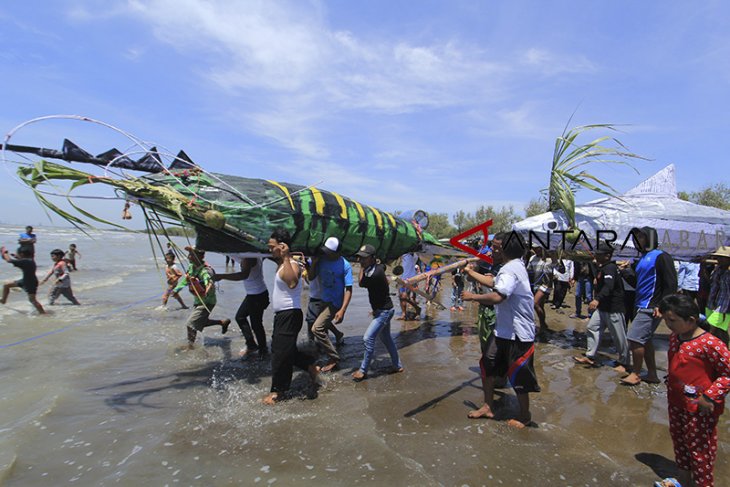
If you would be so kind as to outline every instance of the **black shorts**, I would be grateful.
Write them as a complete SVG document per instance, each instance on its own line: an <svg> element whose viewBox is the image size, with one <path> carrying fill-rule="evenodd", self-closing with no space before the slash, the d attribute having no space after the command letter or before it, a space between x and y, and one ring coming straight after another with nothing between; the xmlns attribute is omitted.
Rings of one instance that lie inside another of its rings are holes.
<svg viewBox="0 0 730 487"><path fill-rule="evenodd" d="M534 342L522 342L517 339L511 340L499 338L492 334L489 339L484 359L485 373L490 376L501 377L506 375L515 392L519 393L540 392L533 364L534 350Z"/></svg>
<svg viewBox="0 0 730 487"><path fill-rule="evenodd" d="M25 290L27 294L31 295L35 295L37 292L38 286L38 282L32 283L33 282L26 284L23 279L20 279L15 282L16 285L21 288Z"/></svg>

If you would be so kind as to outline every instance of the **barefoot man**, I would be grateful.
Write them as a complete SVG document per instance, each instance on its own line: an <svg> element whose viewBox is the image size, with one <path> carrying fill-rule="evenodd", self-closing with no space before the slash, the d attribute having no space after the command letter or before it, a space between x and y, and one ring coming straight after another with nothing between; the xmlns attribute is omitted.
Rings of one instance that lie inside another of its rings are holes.
<svg viewBox="0 0 730 487"><path fill-rule="evenodd" d="M535 332L534 309L534 300L525 266L522 259L526 248L523 240L516 232L512 232L502 241L496 240L493 244L493 256L499 261L505 262L493 282L494 292L481 295L465 293L463 298L486 305L495 305L497 318L495 329L491 336L484 361L485 376L484 385L485 402L482 407L469 413L468 418L494 418L493 392L496 378L506 374L517 396L520 409L517 417L508 421L509 425L516 428L523 428L531 423L531 414L529 408L529 393L540 391L533 365Z"/></svg>
<svg viewBox="0 0 730 487"><path fill-rule="evenodd" d="M632 271L627 269L625 277L636 289L635 305L636 313L627 337L633 360L633 371L626 377L620 380L622 384L632 386L636 385L643 381L650 383L660 383L657 373L653 336L662 318L657 307L664 297L677 292L677 276L672 257L667 253L656 248L658 244L658 236L656 230L651 227L633 228L630 232L636 236L638 249L642 255ZM648 374L642 378L639 374L645 360Z"/></svg>
<svg viewBox="0 0 730 487"><path fill-rule="evenodd" d="M297 339L303 323L303 313L301 307L301 268L291 257L289 251L291 236L285 229L277 228L270 237L268 247L277 266L272 297L274 314L274 321L271 348L272 383L270 392L262 401L268 405L274 405L290 387L294 365L309 372L312 381L316 384L319 371L314 358L297 350Z"/></svg>

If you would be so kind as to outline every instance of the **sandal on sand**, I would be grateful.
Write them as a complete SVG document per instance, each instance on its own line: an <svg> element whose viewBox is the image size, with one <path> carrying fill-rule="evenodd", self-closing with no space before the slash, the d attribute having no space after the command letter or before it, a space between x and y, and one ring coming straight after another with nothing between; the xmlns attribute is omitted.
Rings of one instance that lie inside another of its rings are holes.
<svg viewBox="0 0 730 487"><path fill-rule="evenodd" d="M353 380L357 382L364 380L367 378L367 374L363 372L359 370L355 372L352 375Z"/></svg>

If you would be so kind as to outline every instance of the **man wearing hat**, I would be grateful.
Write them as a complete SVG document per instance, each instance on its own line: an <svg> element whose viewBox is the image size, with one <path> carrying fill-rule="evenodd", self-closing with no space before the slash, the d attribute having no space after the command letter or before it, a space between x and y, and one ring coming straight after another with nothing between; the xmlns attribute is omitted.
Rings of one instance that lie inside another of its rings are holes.
<svg viewBox="0 0 730 487"><path fill-rule="evenodd" d="M339 240L335 237L328 237L321 248L322 256L313 260L310 272L310 279L319 278L321 298L321 310L311 329L316 343L323 349L328 356L328 361L322 368L322 372L329 372L338 366L340 359L339 355L329 338L327 333L330 329L337 335L339 331L333 326L342 322L352 296L352 287L353 283L351 266L339 253ZM338 344L342 341L341 332L338 339Z"/></svg>
<svg viewBox="0 0 730 487"><path fill-rule="evenodd" d="M632 386L644 381L651 383L659 383L656 366L654 346L652 341L654 333L662 318L657 307L663 298L677 292L677 276L672 257L667 253L658 249L658 235L653 227L632 228L630 233L634 236L637 249L642 255L635 265L634 269L625 271L624 276L631 285L635 285L636 290L635 305L636 313L627 336L633 359L633 371L620 381L624 384ZM639 376L644 360L647 366L647 375L643 378Z"/></svg>
<svg viewBox="0 0 730 487"><path fill-rule="evenodd" d="M207 327L221 325L223 335L226 333L230 324L231 319L217 320L210 320L209 315L217 303L214 282L205 263L205 251L188 245L185 249L188 253L190 265L186 273L180 280L173 290L173 296L187 286L194 297L193 310L186 324L187 328L188 348L192 350L198 332Z"/></svg>
<svg viewBox="0 0 730 487"><path fill-rule="evenodd" d="M710 290L705 313L707 321L712 327L710 332L728 344L728 330L730 323L730 246L722 246L710 255L718 262L710 278Z"/></svg>
<svg viewBox="0 0 730 487"><path fill-rule="evenodd" d="M390 324L395 312L389 293L389 285L384 265L377 262L375 256L376 250L372 245L366 244L361 247L357 254L361 266L359 278L359 286L367 289L372 310L373 318L363 337L365 351L363 360L359 369L352 374L354 380L359 381L366 378L368 369L374 354L376 338L380 337L390 355L394 372L400 372L404 370L399 358L398 351L390 333Z"/></svg>

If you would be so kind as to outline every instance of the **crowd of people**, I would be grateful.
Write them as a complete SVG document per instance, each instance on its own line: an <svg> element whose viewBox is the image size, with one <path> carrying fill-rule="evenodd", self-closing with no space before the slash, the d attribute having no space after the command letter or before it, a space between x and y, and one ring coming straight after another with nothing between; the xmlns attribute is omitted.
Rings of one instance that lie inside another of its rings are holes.
<svg viewBox="0 0 730 487"><path fill-rule="evenodd" d="M653 337L663 318L671 332L667 383L670 431L678 464L686 479L698 485L713 485L713 467L717 452L717 423L730 387L730 354L727 347L727 327L730 315L730 248L722 246L697 265L676 264L668 253L657 248L656 230L648 227L634 229L640 254L634 262L613 260L613 248L604 244L595 249L588 261L567 261L538 248L526 252L526 242L516 232L497 234L483 250L492 256L492 263L472 263L452 275L453 311L459 311L463 302L478 302L477 325L482 353L480 363L484 404L468 413L469 418L493 418L500 413L495 410L495 388L510 384L517 398L520 411L505 420L516 429L531 425L530 394L541 392L534 364L537 341L547 339L549 330L545 308L551 294L553 309L560 311L569 287L576 286L575 319L586 322L587 350L572 360L590 367L599 366L598 353L603 332L608 329L616 350L615 370L621 373L621 384L659 383ZM307 372L316 385L320 374L338 368L341 358L337 348L344 336L337 326L343 321L352 297L353 273L349 262L341 255L337 238L327 237L319 256L307 260L290 252L291 236L284 230L276 230L268 241L272 259L277 263L273 294L274 325L271 340L272 385L263 402L272 405L287 397L295 366ZM187 285L195 297L194 310L188 321L188 344L193 347L196 331L219 324L224 334L231 320L210 320L209 314L215 304L214 280L243 280L248 293L235 317L247 344L241 356L268 356L262 315L270 300L262 275L262 259L243 259L240 272L216 275L208 270L201 250L188 246L191 269L169 286L173 297ZM395 312L384 265L376 260L374 247L365 244L355 255L360 264L358 285L368 291L373 318L363 337L365 356L352 378L357 381L366 379L378 337L389 353L394 373L404 371L390 328ZM422 269L415 254L406 254L402 260L404 284L398 294L403 320L422 313L408 281ZM311 295L307 308L308 333L324 357L324 363L298 349L297 338L305 320L301 295L304 280L309 283Z"/></svg>
<svg viewBox="0 0 730 487"><path fill-rule="evenodd" d="M633 229L640 255L634 262L613 260L613 247L603 244L594 249L590 259L569 261L539 247L528 250L524 239L515 232L497 234L479 250L492 257L492 263L474 262L452 273L452 312L463 311L463 302L478 302L476 321L481 349L480 366L484 403L467 414L469 418L494 418L500 414L495 409L495 389L508 384L514 389L520 410L506 420L509 425L519 429L531 425L530 394L541 392L534 365L537 342L549 339L550 330L545 307L549 301L556 312L561 313L568 290L575 288L575 310L569 317L585 323L586 351L572 358L575 362L592 368L600 365L598 353L603 333L607 328L616 351L615 370L621 374L621 384L659 383L653 338L662 319L671 331L667 383L670 432L679 469L697 485L713 485L713 467L717 453L717 424L724 407L724 398L730 391L730 353L727 348L730 319L730 247L722 247L697 262L675 262L668 253L657 248L657 232L649 227ZM167 287L163 295L163 306L173 297L184 309L188 308L180 293L186 287L193 296L192 310L187 321L187 348L193 348L199 331L216 326L226 335L232 320L210 318L217 303L216 281L243 281L246 294L234 318L246 343L240 358L270 359L272 372L270 392L261 400L270 406L289 397L294 367L305 370L316 386L320 375L339 368L344 334L338 327L344 320L353 295L353 270L334 236L327 238L316 257L308 258L291 252L292 237L284 228L275 230L268 241L269 257L277 264L271 296L264 280L263 258L243 258L237 272L216 274L206 261L204 250L191 246L185 247L190 266L184 271L178 266L171 247L165 256ZM390 329L396 314L385 265L377 260L374 246L364 244L354 256L360 265L356 283L367 291L373 318L363 334L363 359L351 378L356 381L366 380L378 339L383 343L390 357L392 374L405 371ZM30 226L20 236L15 255L0 247L2 258L22 270L22 279L5 283L1 303L6 303L11 288L22 288L39 314L46 312L36 297L39 286L53 279L48 301L52 306L60 296L79 305L71 289L70 276L80 255L75 245L51 251L52 266L40 283L36 275L35 248L36 236ZM401 258L402 272L398 297L401 312L397 319L417 319L421 313L414 286L407 281L423 271L427 272L426 295L433 296L441 283L436 265L426 270L415 253L407 253ZM298 349L298 335L306 321L308 334L324 360ZM269 350L263 319L265 310L272 304L274 316ZM305 281L310 288L305 320L302 292Z"/></svg>
<svg viewBox="0 0 730 487"><path fill-rule="evenodd" d="M343 321L352 297L353 277L351 264L341 255L339 240L334 237L327 238L318 256L308 259L290 253L291 237L287 230L277 229L268 241L271 258L277 265L271 299L263 275L263 258L244 258L240 263L240 272L216 274L205 261L205 251L191 246L185 247L191 266L183 273L175 263L174 252L166 253L168 286L163 298L163 305L173 296L186 308L179 294L186 286L193 296L193 310L187 322L188 348L193 348L198 332L209 326L220 326L223 334L227 333L231 319L213 320L209 316L216 304L216 289L214 283L221 280L243 281L247 295L234 316L246 343L239 356L244 360L256 355L262 360L270 356L263 322L264 311L272 303L274 314L274 321L271 343L272 384L269 394L262 400L267 404L273 404L285 398L290 388L294 366L307 371L316 384L319 374L338 369L341 358L337 348L344 343L344 333L336 327ZM376 250L372 245L363 245L356 255L360 265L358 284L368 292L373 318L364 335L364 355L360 367L351 376L356 382L366 379L378 338L383 342L391 357L393 374L405 371L389 328L396 312L389 291L389 282L384 265L375 258ZM325 357L325 362L317 366L316 359L297 348L298 335L305 321L301 297L304 280L309 284L310 295L307 310L308 335ZM330 332L335 338L335 343L330 338Z"/></svg>
<svg viewBox="0 0 730 487"><path fill-rule="evenodd" d="M587 351L573 358L575 362L593 367L598 365L597 354L603 331L608 328L617 353L615 369L622 373L621 384L635 386L642 382L659 383L653 343L654 334L663 318L671 332L668 356L669 362L666 378L670 429L677 465L682 473L682 485L714 486L713 469L717 454L717 422L724 409L724 399L730 390L730 353L727 348L730 317L730 247L721 247L700 262L676 264L669 254L657 248L657 234L652 227L634 228L640 257L634 262L613 262L613 248L603 244L593 251L592 261L568 263L554 256L549 260L541 247L526 254L518 234L497 234L491 247L494 266L467 267L466 274L484 286L483 293L463 292L463 300L479 302L478 327L482 351L480 363L484 396L484 405L468 414L470 418L494 418L494 389L497 381L509 380L516 393L520 408L517 417L508 422L520 429L530 423L529 393L540 391L534 369L534 342L548 330L543 308L552 288L557 289L552 304L558 311L563 305L565 284L576 284L576 311L571 317L582 319L581 307L587 303L589 316L586 327ZM572 280L567 270L572 266L574 270ZM640 375L644 362L648 373Z"/></svg>
<svg viewBox="0 0 730 487"><path fill-rule="evenodd" d="M39 314L46 314L45 310L37 298L38 287L52 279L52 284L48 294L48 305L55 305L58 298L62 296L74 305L80 304L73 293L71 285L70 272L77 270L76 259L82 257L75 244L70 244L67 252L57 248L50 252L52 266L44 278L39 282L37 275L37 265L35 259L35 245L38 239L31 226L27 226L24 232L19 235L18 247L15 253L11 253L4 246L0 248L0 255L2 259L20 269L22 273L22 278L4 283L0 304L6 304L11 290L18 287L26 293L29 301Z"/></svg>

